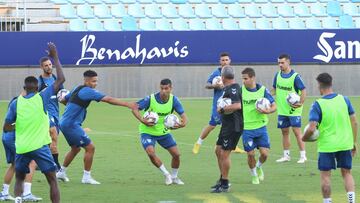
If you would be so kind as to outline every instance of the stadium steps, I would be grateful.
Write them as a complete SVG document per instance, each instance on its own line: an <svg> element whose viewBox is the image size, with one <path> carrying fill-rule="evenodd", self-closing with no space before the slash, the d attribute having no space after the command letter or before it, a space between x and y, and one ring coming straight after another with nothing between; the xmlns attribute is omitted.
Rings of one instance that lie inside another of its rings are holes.
<svg viewBox="0 0 360 203"><path fill-rule="evenodd" d="M56 24L52 23L37 23L35 24L28 24L28 31L66 31L68 26L68 23L60 23Z"/></svg>

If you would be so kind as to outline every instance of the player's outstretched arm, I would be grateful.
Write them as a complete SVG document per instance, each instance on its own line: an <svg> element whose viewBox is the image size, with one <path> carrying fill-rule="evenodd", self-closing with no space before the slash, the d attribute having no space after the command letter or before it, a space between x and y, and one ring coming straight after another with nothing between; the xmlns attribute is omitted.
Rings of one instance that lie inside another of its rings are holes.
<svg viewBox="0 0 360 203"><path fill-rule="evenodd" d="M54 64L56 68L57 79L55 80L54 85L54 92L57 92L62 84L65 82L65 78L59 58L56 46L55 45L53 42L49 42L48 45L48 56L53 59Z"/></svg>
<svg viewBox="0 0 360 203"><path fill-rule="evenodd" d="M119 99L114 98L110 96L106 96L102 98L101 101L104 102L114 105L120 106L127 107L131 109L137 108L137 104L135 103L131 103L119 100Z"/></svg>
<svg viewBox="0 0 360 203"><path fill-rule="evenodd" d="M302 141L307 142L312 142L316 140L309 140L309 139L314 132L315 132L316 128L316 127L318 124L318 122L312 121L309 124L309 128L305 131L303 137L302 136Z"/></svg>
<svg viewBox="0 0 360 203"><path fill-rule="evenodd" d="M355 114L355 113L350 116L351 125L353 134L354 144L354 146L352 150L352 156L356 156L355 155L357 151L357 137L358 125L357 120Z"/></svg>
<svg viewBox="0 0 360 203"><path fill-rule="evenodd" d="M153 122L149 122L149 120L144 119L140 114L140 112L138 108L137 106L137 108L133 108L132 110L132 114L134 115L136 119L140 121L142 123L148 126L153 126L156 124ZM135 104L137 105L136 102Z"/></svg>

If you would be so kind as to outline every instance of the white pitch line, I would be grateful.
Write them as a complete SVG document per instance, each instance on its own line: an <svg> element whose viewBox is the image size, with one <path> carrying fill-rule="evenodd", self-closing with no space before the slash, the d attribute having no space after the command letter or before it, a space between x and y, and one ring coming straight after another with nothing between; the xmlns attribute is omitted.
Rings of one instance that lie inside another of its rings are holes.
<svg viewBox="0 0 360 203"><path fill-rule="evenodd" d="M90 131L88 134L110 135L114 135L126 137L132 137L136 138L138 135L137 133L137 136L131 135L133 134L119 133L112 132L98 131ZM187 143L181 142L176 141L176 143L183 145L189 146L193 146L194 144ZM307 159L307 161L315 163L319 162L316 160ZM210 149L215 147L209 146L202 146L202 148L206 148ZM357 165L353 164L352 167L355 168L360 168L360 165ZM280 154L276 154L272 153L272 155L277 156L283 156ZM129 131L126 133L130 133Z"/></svg>

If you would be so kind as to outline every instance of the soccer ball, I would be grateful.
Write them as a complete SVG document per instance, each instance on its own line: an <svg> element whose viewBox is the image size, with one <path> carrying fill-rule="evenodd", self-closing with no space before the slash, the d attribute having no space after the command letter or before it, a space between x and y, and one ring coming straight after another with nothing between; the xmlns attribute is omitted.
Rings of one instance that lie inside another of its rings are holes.
<svg viewBox="0 0 360 203"><path fill-rule="evenodd" d="M62 89L58 91L57 96L58 101L60 102L64 100L66 95L67 95L71 92L70 91L66 89Z"/></svg>
<svg viewBox="0 0 360 203"><path fill-rule="evenodd" d="M216 85L223 84L222 81L222 80L221 76L217 76L215 77L214 77L212 81L212 85Z"/></svg>
<svg viewBox="0 0 360 203"><path fill-rule="evenodd" d="M225 108L223 107L228 106L232 104L232 102L230 98L226 98L220 97L217 102L217 107L220 108Z"/></svg>
<svg viewBox="0 0 360 203"><path fill-rule="evenodd" d="M178 117L174 114L171 114L167 115L164 119L164 124L166 128L173 128L175 125L180 123L180 121Z"/></svg>
<svg viewBox="0 0 360 203"><path fill-rule="evenodd" d="M292 105L296 104L296 103L300 102L300 97L297 93L293 92L291 94L290 92L286 98L287 102Z"/></svg>
<svg viewBox="0 0 360 203"><path fill-rule="evenodd" d="M310 141L314 141L318 139L319 135L319 131L317 128L314 132L309 138ZM304 129L304 135L305 133L306 132L310 125L308 124L307 124Z"/></svg>
<svg viewBox="0 0 360 203"><path fill-rule="evenodd" d="M262 110L266 110L270 108L270 101L266 98L260 98L256 100L255 105L256 108Z"/></svg>
<svg viewBox="0 0 360 203"><path fill-rule="evenodd" d="M143 118L149 121L149 122L153 122L155 125L158 121L159 117L157 113L156 112L148 111L144 113Z"/></svg>

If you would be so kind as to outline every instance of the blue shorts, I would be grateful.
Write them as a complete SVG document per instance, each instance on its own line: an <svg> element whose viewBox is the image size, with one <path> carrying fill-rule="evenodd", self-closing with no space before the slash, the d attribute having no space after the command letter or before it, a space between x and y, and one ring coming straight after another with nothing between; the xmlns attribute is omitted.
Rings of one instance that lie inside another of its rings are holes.
<svg viewBox="0 0 360 203"><path fill-rule="evenodd" d="M212 112L211 117L209 123L209 125L213 126L220 125L221 125L222 121L221 123L221 117L216 110Z"/></svg>
<svg viewBox="0 0 360 203"><path fill-rule="evenodd" d="M28 173L30 172L29 167L29 163L33 160L34 160L40 169L42 173L54 172L57 170L57 166L53 159L50 149L48 145L44 145L44 146L36 150L23 154L16 154L15 165L15 170L18 172L24 173Z"/></svg>
<svg viewBox="0 0 360 203"><path fill-rule="evenodd" d="M60 126L59 123L58 118L54 116L49 115L50 128L55 127L56 127L57 131L58 135L59 133Z"/></svg>
<svg viewBox="0 0 360 203"><path fill-rule="evenodd" d="M276 127L281 128L296 127L300 128L301 126L301 116L286 116L278 115L278 126Z"/></svg>
<svg viewBox="0 0 360 203"><path fill-rule="evenodd" d="M264 148L270 148L270 144L269 137L266 126L260 128L252 130L244 130L242 136L243 143L244 149L247 152L254 150L256 147L257 149L261 147Z"/></svg>
<svg viewBox="0 0 360 203"><path fill-rule="evenodd" d="M2 138L2 140L5 152L7 163L10 164L15 162L15 157L16 153L15 146L15 131L11 131L13 132L4 132Z"/></svg>
<svg viewBox="0 0 360 203"><path fill-rule="evenodd" d="M60 125L60 128L69 146L84 147L85 147L91 143L91 141L89 137L82 128L81 126L77 125L67 126L69 125L64 126Z"/></svg>
<svg viewBox="0 0 360 203"><path fill-rule="evenodd" d="M321 171L329 171L329 170L338 168L351 169L352 167L352 159L351 150L345 150L347 151L342 151L327 153L319 152L318 163L318 169Z"/></svg>
<svg viewBox="0 0 360 203"><path fill-rule="evenodd" d="M143 133L142 133L140 138L143 148L145 149L149 146L153 146L154 148L157 141L163 148L167 149L177 145L171 134L168 134L170 133L160 136L153 136L149 134Z"/></svg>

